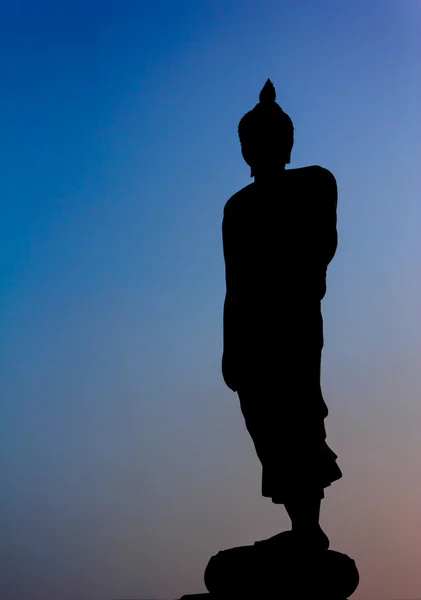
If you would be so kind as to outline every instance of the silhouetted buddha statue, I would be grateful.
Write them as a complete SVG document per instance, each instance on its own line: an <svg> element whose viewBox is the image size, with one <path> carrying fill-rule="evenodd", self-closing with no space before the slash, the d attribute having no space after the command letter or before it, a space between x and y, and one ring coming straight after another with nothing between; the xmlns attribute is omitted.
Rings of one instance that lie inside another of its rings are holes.
<svg viewBox="0 0 421 600"><path fill-rule="evenodd" d="M324 419L329 415L320 386L323 327L321 303L326 291L326 273L337 247L336 213L338 188L331 172L319 166L288 169L294 138L294 128L290 118L277 103L273 84L268 79L260 94L259 103L240 120L238 131L243 156L250 168L254 182L234 194L225 205L222 229L226 277L226 295L224 307L224 346L222 364L223 377L228 387L238 393L242 412L263 468L262 495L271 498L275 504L284 504L292 522L292 529L257 544L296 543L326 550L330 542L319 524L320 503L326 487L343 475L336 463L337 455L327 446Z"/></svg>

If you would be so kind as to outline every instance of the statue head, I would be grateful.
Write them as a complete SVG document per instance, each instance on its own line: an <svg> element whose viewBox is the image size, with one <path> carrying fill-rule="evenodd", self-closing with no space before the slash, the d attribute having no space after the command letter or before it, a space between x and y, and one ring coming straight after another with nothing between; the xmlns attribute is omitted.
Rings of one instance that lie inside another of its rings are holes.
<svg viewBox="0 0 421 600"><path fill-rule="evenodd" d="M294 139L294 131L293 124L290 118L276 102L276 93L272 82L268 78L259 96L259 103L240 120L238 131L243 158L251 168L251 177L255 176L256 172L265 173L273 172L289 163Z"/></svg>

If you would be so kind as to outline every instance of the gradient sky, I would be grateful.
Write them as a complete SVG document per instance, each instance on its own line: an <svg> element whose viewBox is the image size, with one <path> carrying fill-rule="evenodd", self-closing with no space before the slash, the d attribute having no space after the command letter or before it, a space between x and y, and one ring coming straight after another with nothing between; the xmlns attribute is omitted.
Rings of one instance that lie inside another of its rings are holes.
<svg viewBox="0 0 421 600"><path fill-rule="evenodd" d="M328 292L323 304L325 327L323 387L330 414L327 422L328 442L338 455L344 478L327 489L321 519L334 548L356 559L362 577L356 600L421 597L421 369L420 165L421 151L421 5L416 0L300 1L133 1L3 1L0 6L2 171L0 236L1 292L0 378L1 404L1 596L3 600L108 600L112 598L175 599L183 594L204 591L203 570L210 556L223 548L253 542L290 525L284 509L260 497L260 466L242 420L237 397L224 385L220 371L224 285L221 225L224 202L250 180L248 166L242 161L237 135L238 120L257 103L259 91L268 77L274 81L281 106L292 116L296 132L291 168L317 163L331 170L337 178L339 247L328 274Z"/></svg>

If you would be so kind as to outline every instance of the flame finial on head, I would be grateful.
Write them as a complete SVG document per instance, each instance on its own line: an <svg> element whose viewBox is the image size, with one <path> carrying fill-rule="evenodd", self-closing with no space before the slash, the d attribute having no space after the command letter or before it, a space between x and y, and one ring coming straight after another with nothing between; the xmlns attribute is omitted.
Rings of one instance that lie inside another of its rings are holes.
<svg viewBox="0 0 421 600"><path fill-rule="evenodd" d="M259 100L260 104L267 105L271 104L271 103L276 101L276 93L275 88L273 84L269 78L267 80L259 95Z"/></svg>

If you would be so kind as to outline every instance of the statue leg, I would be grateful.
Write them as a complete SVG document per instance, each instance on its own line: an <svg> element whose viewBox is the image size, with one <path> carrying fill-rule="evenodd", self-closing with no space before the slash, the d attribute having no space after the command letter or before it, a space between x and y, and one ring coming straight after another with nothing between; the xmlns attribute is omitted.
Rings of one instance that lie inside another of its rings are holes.
<svg viewBox="0 0 421 600"><path fill-rule="evenodd" d="M292 530L274 536L273 542L285 543L294 542L319 549L328 549L330 540L320 527L319 521L321 500L324 496L324 489L341 476L340 470L336 463L336 456L325 443L326 434L322 410L318 411L312 410L311 402L285 402L285 395L273 386L265 389L260 385L251 385L238 391L241 409L245 418L245 423L254 443L256 451L262 465L262 496L271 498L274 504L284 504L292 523ZM305 410L293 410L295 404L302 408L304 403ZM315 402L316 409L320 403Z"/></svg>
<svg viewBox="0 0 421 600"><path fill-rule="evenodd" d="M292 528L292 532L302 539L305 544L314 544L321 548L328 549L329 545L329 539L321 527L319 521L320 516L321 498L319 494L304 494L301 496L285 498L284 505L286 510L291 520Z"/></svg>

